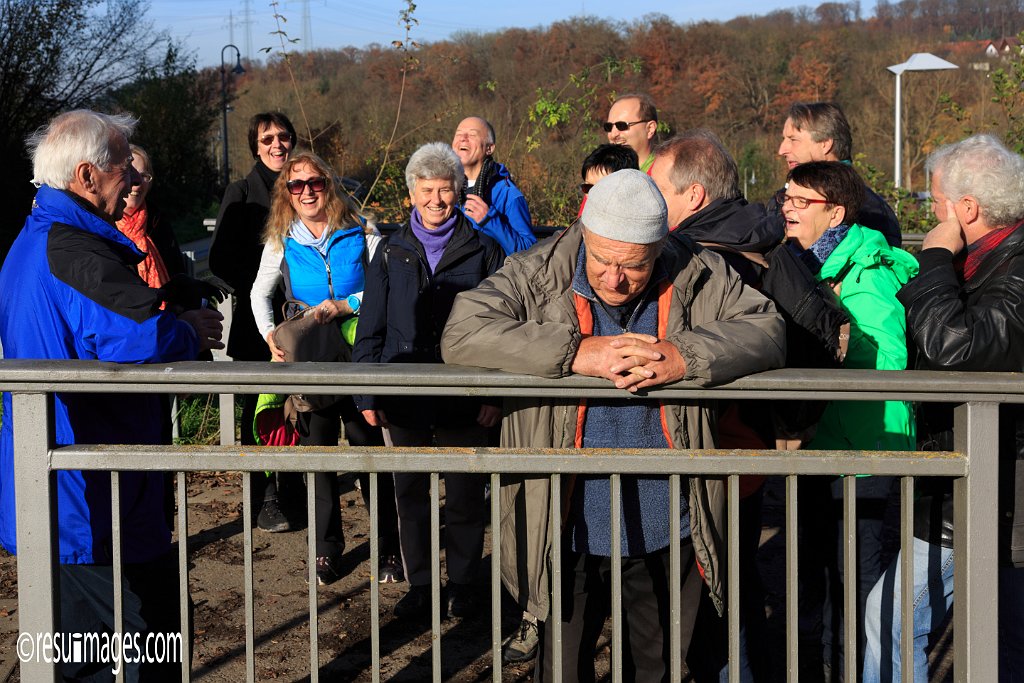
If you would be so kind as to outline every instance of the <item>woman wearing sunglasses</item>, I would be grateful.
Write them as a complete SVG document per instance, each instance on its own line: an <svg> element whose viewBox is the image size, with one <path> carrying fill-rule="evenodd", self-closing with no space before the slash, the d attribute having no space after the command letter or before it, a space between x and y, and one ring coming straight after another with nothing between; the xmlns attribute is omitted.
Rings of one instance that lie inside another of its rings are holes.
<svg viewBox="0 0 1024 683"><path fill-rule="evenodd" d="M895 295L918 271L917 259L899 248L890 247L881 232L859 226L855 221L867 189L851 165L839 162L810 162L794 167L789 173L787 187L777 195L790 245L819 280L831 284L850 319L849 330L840 337L843 368L901 370L907 368L906 311ZM809 632L801 632L801 641L822 642L826 566L843 567L841 537L843 479L839 478L801 483L801 534L812 541L800 555L801 601L801 625L816 624ZM826 407L813 438L804 449L867 450L913 450L916 446L911 404L904 401L833 401ZM883 558L884 514L895 483L892 477L870 477L857 479L858 652L864 652L863 615L867 594L891 558ZM823 647L801 647L802 667L813 668L817 677L821 676ZM839 633L832 633L831 652L824 655L841 659L842 641ZM841 610L841 600L832 597L832 610ZM833 596L844 595L835 584L828 591Z"/></svg>
<svg viewBox="0 0 1024 683"><path fill-rule="evenodd" d="M345 341L352 344L365 281L364 266L376 252L382 238L372 221L358 213L345 194L339 192L334 171L320 157L304 151L286 161L274 186L271 208L264 233L264 249L252 291L252 311L259 330L274 360L284 360L284 352L274 344L273 294L281 284L287 299L307 304L311 315L322 325L340 325ZM344 423L346 440L353 446L383 446L380 428L368 426L347 395L328 407L298 414L299 445L338 446L340 421ZM324 586L342 577L341 558L344 547L338 481L335 473L316 473L317 491L315 504L317 573L318 583ZM398 558L397 520L393 502L394 496L389 477L378 478L380 498L381 581L400 581L404 579ZM369 495L368 481L363 482L364 497Z"/></svg>
<svg viewBox="0 0 1024 683"><path fill-rule="evenodd" d="M209 256L209 266L212 273L230 285L234 291L233 312L226 352L233 360L270 361L270 354L253 318L250 294L263 251L262 234L271 203L271 191L283 166L293 151L297 139L293 125L283 113L265 112L254 115L249 122L248 143L255 162L248 175L227 187L222 201ZM291 516L285 514L279 502L279 483L282 493L288 495L289 483L296 498L302 486L296 475L252 473L252 507L258 511L254 522L260 529L271 532L285 532L293 529ZM242 401L240 440L243 445L255 445L251 427L256 413L257 395L244 395Z"/></svg>

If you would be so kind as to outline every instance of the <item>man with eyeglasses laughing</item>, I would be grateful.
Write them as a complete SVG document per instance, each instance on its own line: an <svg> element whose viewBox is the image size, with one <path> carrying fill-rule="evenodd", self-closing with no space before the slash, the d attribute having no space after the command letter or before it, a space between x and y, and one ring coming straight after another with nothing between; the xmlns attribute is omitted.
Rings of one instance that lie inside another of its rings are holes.
<svg viewBox="0 0 1024 683"><path fill-rule="evenodd" d="M654 162L654 156L652 148L657 130L658 118L657 111L652 99L645 93L629 93L620 96L612 104L603 127L610 143L627 145L633 149L641 161L640 170L647 173Z"/></svg>

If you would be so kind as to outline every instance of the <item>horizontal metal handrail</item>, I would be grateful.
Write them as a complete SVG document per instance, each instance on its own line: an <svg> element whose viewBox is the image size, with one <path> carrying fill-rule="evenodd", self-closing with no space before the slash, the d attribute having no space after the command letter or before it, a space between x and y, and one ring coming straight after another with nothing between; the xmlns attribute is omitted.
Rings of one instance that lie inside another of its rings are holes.
<svg viewBox="0 0 1024 683"><path fill-rule="evenodd" d="M972 372L782 369L750 375L711 388L687 381L653 389L642 395L615 389L606 379L578 376L553 379L476 368L439 364L281 363L245 362L219 363L197 362L133 365L84 361L1 360L0 365L0 390L17 392L204 393L282 393L406 395L513 396L581 398L641 398L645 395L662 400L688 400L713 398L855 400L897 399L930 402L986 401L1000 403L1024 403L1024 377L1019 373L984 373Z"/></svg>

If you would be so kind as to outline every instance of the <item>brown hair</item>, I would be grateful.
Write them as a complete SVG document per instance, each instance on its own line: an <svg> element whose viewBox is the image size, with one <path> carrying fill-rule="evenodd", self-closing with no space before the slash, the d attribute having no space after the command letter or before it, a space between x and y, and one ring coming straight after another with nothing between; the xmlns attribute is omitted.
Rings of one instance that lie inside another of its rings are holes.
<svg viewBox="0 0 1024 683"><path fill-rule="evenodd" d="M840 162L852 160L852 137L849 123L839 106L829 102L797 103L791 105L788 116L797 130L802 131L807 130L814 142L832 141L832 152Z"/></svg>
<svg viewBox="0 0 1024 683"><path fill-rule="evenodd" d="M301 152L289 158L285 163L273 187L271 206L262 238L265 244L282 245L296 216L286 184L293 169L299 165L308 165L318 174L326 178L327 184L324 190L326 211L328 222L327 232L352 227L361 223L367 233L374 231L370 228L368 217L359 213L352 200L340 189L340 185L332 168L320 157L310 152Z"/></svg>
<svg viewBox="0 0 1024 683"><path fill-rule="evenodd" d="M843 222L849 225L854 223L865 197L866 187L858 174L849 164L835 161L817 161L802 164L793 168L788 174L787 181L814 190L823 196L831 206L844 206L845 214Z"/></svg>
<svg viewBox="0 0 1024 683"><path fill-rule="evenodd" d="M672 165L668 177L677 193L683 192L694 183L700 184L704 189L710 202L719 199L733 200L741 196L738 186L739 178L738 170L735 162L718 137L711 131L704 129L691 129L675 136L657 146L654 150L655 156L672 158Z"/></svg>

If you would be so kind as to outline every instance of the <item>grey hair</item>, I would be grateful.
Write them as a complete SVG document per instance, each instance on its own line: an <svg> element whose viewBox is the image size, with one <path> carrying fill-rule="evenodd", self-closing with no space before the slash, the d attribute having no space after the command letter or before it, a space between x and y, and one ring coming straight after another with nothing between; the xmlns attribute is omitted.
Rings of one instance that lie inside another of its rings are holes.
<svg viewBox="0 0 1024 683"><path fill-rule="evenodd" d="M27 149L33 160L33 182L36 186L45 185L55 189L67 189L73 179L76 167L82 162L89 162L109 172L111 163L110 147L112 137L117 133L129 139L139 120L128 114L105 114L84 109L62 113L26 138Z"/></svg>
<svg viewBox="0 0 1024 683"><path fill-rule="evenodd" d="M431 142L423 145L412 154L406 168L406 179L410 194L414 191L417 180L425 179L444 179L453 181L455 193L460 194L465 183L465 172L462 162L452 148L450 144L441 142Z"/></svg>
<svg viewBox="0 0 1024 683"><path fill-rule="evenodd" d="M950 200L955 202L969 195L977 199L981 216L990 227L1005 227L1013 225L1024 219L1024 158L1006 148L995 136L988 134L978 134L955 143L941 147L928 157L926 168L929 173L940 173L939 184L943 192Z"/></svg>
<svg viewBox="0 0 1024 683"><path fill-rule="evenodd" d="M738 171L736 163L717 136L708 129L692 129L679 134L660 144L654 150L656 157L669 156L673 162L668 174L669 180L677 193L683 192L693 184L700 184L705 190L709 202L719 199L733 200L741 196L738 186Z"/></svg>

